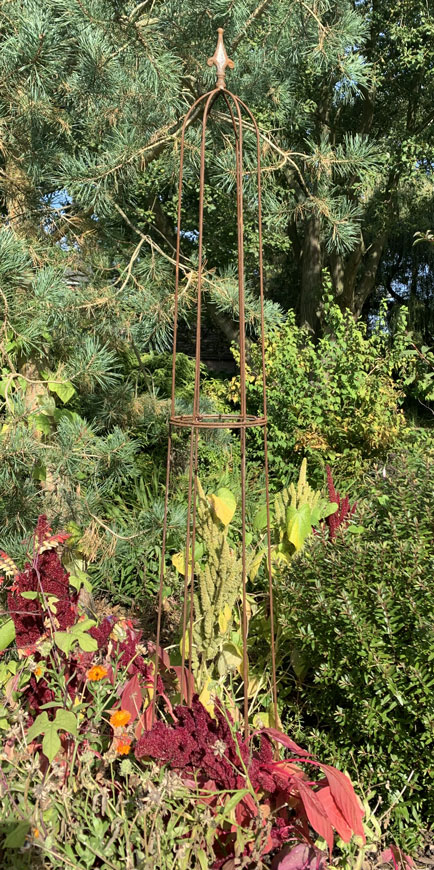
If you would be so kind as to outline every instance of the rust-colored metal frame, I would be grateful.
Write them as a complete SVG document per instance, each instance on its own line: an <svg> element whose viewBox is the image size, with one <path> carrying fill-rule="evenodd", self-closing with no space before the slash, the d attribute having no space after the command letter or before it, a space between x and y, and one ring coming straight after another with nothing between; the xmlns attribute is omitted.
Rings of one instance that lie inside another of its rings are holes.
<svg viewBox="0 0 434 870"><path fill-rule="evenodd" d="M277 724L277 701L274 616L272 579L269 482L267 436L267 417L264 324L264 292L262 238L260 143L259 129L254 117L245 103L227 89L225 83L225 69L234 65L228 57L223 42L223 31L220 27L215 55L207 61L217 68L217 86L196 100L185 116L181 131L177 225L171 402L166 473L166 483L158 608L155 665L155 685L158 678L169 495L173 428L190 429L190 442L188 482L186 546L182 624L182 660L180 686L182 699L191 704L191 683L186 676L186 638L188 624L190 641L188 655L190 672L194 613L193 603L195 552L199 430L204 429L234 429L240 431L241 453L241 471L242 625L244 704L243 711L246 737L248 734L248 675L249 669L247 647L248 621L247 610L246 539L246 428L261 427L263 431L266 510L267 520L267 556L269 591L270 643L272 675L272 696L274 719ZM240 414L200 414L201 310L203 266L203 238L206 128L211 109L218 98L223 98L229 111L235 138L238 241L239 339L240 357ZM185 132L193 114L203 104L203 108L200 156L196 344L193 414L175 415L175 383L180 267L181 217L185 143ZM250 119L256 134L260 305L260 335L262 354L263 416L255 417L246 413L246 369L243 210L243 110ZM153 698L152 721L155 717L156 691ZM189 570L190 547L192 556Z"/></svg>

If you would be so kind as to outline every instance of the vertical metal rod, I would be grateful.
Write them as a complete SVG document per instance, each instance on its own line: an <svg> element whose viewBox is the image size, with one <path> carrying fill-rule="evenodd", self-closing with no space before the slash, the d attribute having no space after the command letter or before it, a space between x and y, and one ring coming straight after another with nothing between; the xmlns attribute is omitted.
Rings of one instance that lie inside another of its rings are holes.
<svg viewBox="0 0 434 870"><path fill-rule="evenodd" d="M188 695L190 691L185 692L185 673L187 621L189 590L189 569L192 490L194 450L196 437L196 432L194 424L199 414L200 384L201 327L201 302L203 242L203 223L205 172L205 159L206 127L209 110L216 94L214 90L209 94L205 105L202 123L202 129L200 161L199 225L198 257L197 302L196 342L195 376L192 424L190 439L190 448L188 488L187 525L185 567L183 597L181 682L181 696L189 703ZM195 499L193 499L193 516L194 538L196 534L196 508ZM189 658L193 638L189 637ZM194 554L192 550L192 570L194 573ZM192 591L191 598L190 611L192 606Z"/></svg>
<svg viewBox="0 0 434 870"><path fill-rule="evenodd" d="M198 241L198 266L197 289L197 305L196 338L195 375L194 393L193 414L193 421L199 416L200 403L200 369L201 347L201 299L202 293L203 255L203 223L204 201L205 175L205 161L206 129L207 121L210 108L216 96L216 92L211 92L205 105L202 123L202 130L200 156L200 179L199 202Z"/></svg>
<svg viewBox="0 0 434 870"><path fill-rule="evenodd" d="M263 259L262 234L262 195L260 141L259 130L257 123L249 108L240 100L241 104L247 112L254 125L256 137L257 155L257 184L258 206L258 236L259 258L260 303L261 317L261 349L263 393L263 414L265 419L264 434L264 460L267 530L267 546L270 620L270 636L272 667L272 690L274 721L274 726L278 727L277 685L276 664L275 633L272 574L270 505L269 482L268 445L267 420L266 372L265 355L265 331L264 298Z"/></svg>
<svg viewBox="0 0 434 870"><path fill-rule="evenodd" d="M194 111L199 104L208 98L212 91L198 98L185 116L181 131L179 181L178 190L177 228L175 278L174 317L171 398L171 417L175 411L176 361L179 291L180 265L181 219L185 138L185 132L189 121ZM170 468L172 433L172 428L169 424L169 432L166 477L166 483L163 526L163 537L158 601L157 631L154 670L154 693L152 701L152 710L151 721L153 726L155 719L155 711L159 665L159 651L161 632L162 610L162 604L165 570L165 554L167 531L168 500L170 479ZM182 697L182 681L185 673L181 670L181 699Z"/></svg>
<svg viewBox="0 0 434 870"><path fill-rule="evenodd" d="M189 566L190 544L190 531L192 488L193 459L194 441L194 428L192 425L190 436L190 449L189 468L188 491L187 514L186 550L185 559L184 583L183 592L183 607L182 630L182 652L181 675L181 704L183 698L187 700L185 669L186 649L187 616L188 604L188 586Z"/></svg>
<svg viewBox="0 0 434 870"><path fill-rule="evenodd" d="M172 430L169 424L169 431L166 470L166 487L165 494L161 558L159 583L157 624L155 657L154 662L154 690L152 699L151 724L151 728L155 720L155 714L157 694L157 689L159 669L159 657L161 633L162 607L163 590L165 571L165 558L167 531L168 503L170 480L171 450L172 438Z"/></svg>
<svg viewBox="0 0 434 870"><path fill-rule="evenodd" d="M195 434L194 465L193 509L192 538L192 543L191 547L192 553L190 584L190 606L189 629L189 667L190 675L192 672L193 627L194 623L194 587L195 565L195 555L196 533L197 509L198 473L198 448L199 430L196 428ZM191 679L188 684L188 705L192 704Z"/></svg>
<svg viewBox="0 0 434 870"><path fill-rule="evenodd" d="M248 683L249 667L247 645L248 626L247 613L246 539L246 389L245 366L245 324L244 265L243 186L243 136L241 111L237 98L233 97L238 119L238 135L236 143L237 216L238 234L238 267L239 313L240 365L240 394L241 420L244 424L240 431L241 461L240 475L241 481L242 567L242 633L243 655L243 705L245 738L248 739L249 732L248 713Z"/></svg>

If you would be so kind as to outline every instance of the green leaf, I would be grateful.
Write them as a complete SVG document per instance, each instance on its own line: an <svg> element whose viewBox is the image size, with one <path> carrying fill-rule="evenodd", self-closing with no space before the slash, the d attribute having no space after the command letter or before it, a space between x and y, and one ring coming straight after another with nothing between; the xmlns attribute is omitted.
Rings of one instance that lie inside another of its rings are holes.
<svg viewBox="0 0 434 870"><path fill-rule="evenodd" d="M44 735L42 743L42 749L48 760L51 763L61 748L61 743L55 723L53 721L48 727Z"/></svg>
<svg viewBox="0 0 434 870"><path fill-rule="evenodd" d="M44 733L51 723L48 719L47 713L44 711L43 713L39 714L33 723L28 730L27 735L27 743L29 743L36 737Z"/></svg>
<svg viewBox="0 0 434 870"><path fill-rule="evenodd" d="M17 849L22 847L30 830L30 823L26 821L20 821L17 825L6 837L3 843L3 847Z"/></svg>
<svg viewBox="0 0 434 870"><path fill-rule="evenodd" d="M96 651L98 647L97 640L87 633L83 633L78 636L78 642L81 649L85 652L92 652Z"/></svg>
<svg viewBox="0 0 434 870"><path fill-rule="evenodd" d="M236 669L241 673L242 673L243 654L241 649L232 642L227 642L223 644L221 655L227 670Z"/></svg>
<svg viewBox="0 0 434 870"><path fill-rule="evenodd" d="M40 414L32 415L28 418L30 423L35 429L43 434L48 435L51 433L51 424L50 417L45 414Z"/></svg>
<svg viewBox="0 0 434 870"><path fill-rule="evenodd" d="M196 852L196 856L199 861L200 866L202 870L209 870L209 863L207 858L203 849L199 848Z"/></svg>
<svg viewBox="0 0 434 870"><path fill-rule="evenodd" d="M26 591L21 593L20 593L22 598L26 599L27 600L34 600L38 598L39 593L36 591Z"/></svg>
<svg viewBox="0 0 434 870"><path fill-rule="evenodd" d="M297 551L302 548L306 539L310 533L312 528L311 515L311 510L309 504L303 504L300 508L296 509L289 507L287 511L287 535L288 539L294 546Z"/></svg>
<svg viewBox="0 0 434 870"><path fill-rule="evenodd" d="M76 736L77 732L77 720L75 714L71 711L63 709L59 709L56 714L55 721L55 725L57 729L61 729Z"/></svg>
<svg viewBox="0 0 434 870"><path fill-rule="evenodd" d="M59 631L54 631L54 641L61 651L68 655L72 647L77 641L77 636L72 634L71 632Z"/></svg>
<svg viewBox="0 0 434 870"><path fill-rule="evenodd" d="M79 568L75 568L73 573L70 574L69 579L69 585L74 588L78 591L83 587L86 591L91 592L92 590L92 586L90 582L86 573Z"/></svg>
<svg viewBox="0 0 434 870"><path fill-rule="evenodd" d="M253 519L253 527L255 531L260 531L266 528L267 524L267 507L265 503L264 505L259 508L255 515Z"/></svg>
<svg viewBox="0 0 434 870"><path fill-rule="evenodd" d="M234 794L231 797L224 806L223 815L227 817L231 815L231 814L237 806L244 798L251 791L247 788L243 788L238 791Z"/></svg>
<svg viewBox="0 0 434 870"><path fill-rule="evenodd" d="M34 467L32 472L32 476L34 480L45 481L46 479L46 467L42 463L38 462Z"/></svg>
<svg viewBox="0 0 434 870"><path fill-rule="evenodd" d="M4 623L0 626L0 651L4 650L12 643L15 638L15 626L13 620L9 619Z"/></svg>
<svg viewBox="0 0 434 870"><path fill-rule="evenodd" d="M329 502L326 506L322 508L321 512L320 517L324 519L329 516L335 513L338 509L338 504L335 502Z"/></svg>
<svg viewBox="0 0 434 870"><path fill-rule="evenodd" d="M77 635L89 630L89 629L93 627L97 624L96 620L90 618L86 618L76 623L71 630L72 635Z"/></svg>
<svg viewBox="0 0 434 870"><path fill-rule="evenodd" d="M49 390L57 395L61 400L64 404L68 402L76 392L76 391L72 383L69 381L58 383L51 381L50 380L47 384Z"/></svg>

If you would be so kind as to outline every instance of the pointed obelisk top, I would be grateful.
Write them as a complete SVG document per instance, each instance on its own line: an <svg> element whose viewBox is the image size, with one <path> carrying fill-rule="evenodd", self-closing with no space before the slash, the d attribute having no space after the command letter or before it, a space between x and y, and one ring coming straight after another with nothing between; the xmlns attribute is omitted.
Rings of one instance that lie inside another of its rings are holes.
<svg viewBox="0 0 434 870"><path fill-rule="evenodd" d="M209 66L215 65L217 70L217 79L216 86L219 88L225 88L225 72L226 66L233 70L234 66L234 62L228 57L223 40L223 28L218 28L218 39L216 49L213 56L209 58L207 62Z"/></svg>

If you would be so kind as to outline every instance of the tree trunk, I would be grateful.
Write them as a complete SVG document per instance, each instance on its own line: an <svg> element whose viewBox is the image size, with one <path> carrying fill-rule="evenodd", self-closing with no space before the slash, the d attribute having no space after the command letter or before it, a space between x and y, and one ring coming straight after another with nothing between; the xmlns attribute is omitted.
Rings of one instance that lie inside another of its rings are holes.
<svg viewBox="0 0 434 870"><path fill-rule="evenodd" d="M318 334L320 327L319 310L322 288L322 277L321 272L322 266L320 224L319 216L313 213L307 222L304 235L301 263L301 290L299 306L299 313L301 325L306 325L314 334Z"/></svg>
<svg viewBox="0 0 434 870"><path fill-rule="evenodd" d="M345 260L343 256L335 253L331 254L328 261L334 293L337 301L342 310L350 310L355 317L359 317L365 303L374 290L378 268L387 240L387 232L383 230L366 250L362 236L355 250L350 253Z"/></svg>

